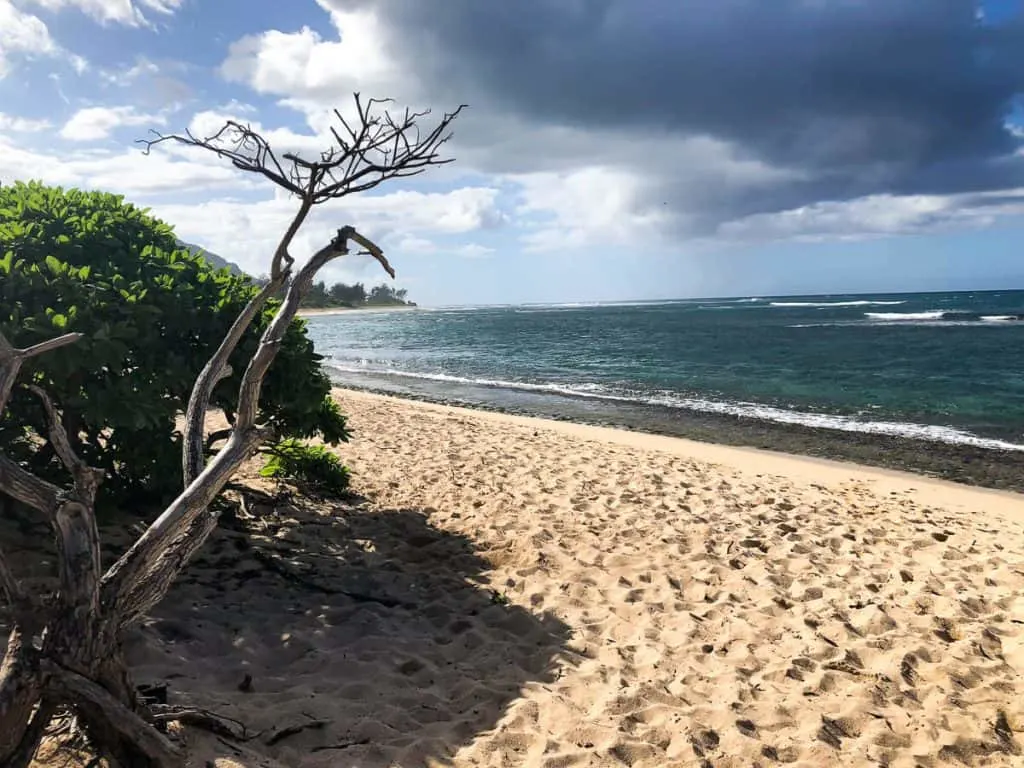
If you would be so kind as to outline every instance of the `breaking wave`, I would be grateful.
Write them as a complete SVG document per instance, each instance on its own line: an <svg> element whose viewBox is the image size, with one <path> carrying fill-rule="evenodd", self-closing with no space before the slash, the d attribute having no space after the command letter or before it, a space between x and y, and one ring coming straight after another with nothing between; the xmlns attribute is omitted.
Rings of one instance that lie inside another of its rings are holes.
<svg viewBox="0 0 1024 768"><path fill-rule="evenodd" d="M697 412L736 416L780 423L850 432L876 434L999 450L1024 451L1024 445L983 437L953 427L902 422L872 421L842 415L806 412L747 402L734 402L686 396L664 390L646 393L617 390L597 383L526 382L487 378L471 378L436 372L417 372L395 369L392 361L352 361L328 360L328 365L340 373L421 380L471 386L532 392L605 401L683 409Z"/></svg>
<svg viewBox="0 0 1024 768"><path fill-rule="evenodd" d="M946 316L946 311L940 310L928 310L930 311L911 313L875 313L869 312L865 313L865 317L876 320L896 322L903 321L940 320Z"/></svg>
<svg viewBox="0 0 1024 768"><path fill-rule="evenodd" d="M783 308L808 308L831 307L885 306L898 306L906 303L905 300L884 301L882 300L852 300L850 301L828 302L771 302L769 306Z"/></svg>

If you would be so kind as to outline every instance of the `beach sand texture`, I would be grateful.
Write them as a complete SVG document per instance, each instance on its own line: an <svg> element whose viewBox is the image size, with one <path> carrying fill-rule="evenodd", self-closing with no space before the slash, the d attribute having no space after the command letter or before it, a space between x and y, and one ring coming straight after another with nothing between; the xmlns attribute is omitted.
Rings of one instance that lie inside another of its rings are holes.
<svg viewBox="0 0 1024 768"><path fill-rule="evenodd" d="M357 438L341 451L354 471L354 487L369 500L357 508L297 500L254 522L253 537L220 531L128 649L140 680L170 677L173 701L205 707L244 721L259 736L237 753L208 735L191 733L198 766L574 766L915 766L1024 764L1024 499L829 463L339 392ZM237 689L246 674L253 676L250 693Z"/></svg>

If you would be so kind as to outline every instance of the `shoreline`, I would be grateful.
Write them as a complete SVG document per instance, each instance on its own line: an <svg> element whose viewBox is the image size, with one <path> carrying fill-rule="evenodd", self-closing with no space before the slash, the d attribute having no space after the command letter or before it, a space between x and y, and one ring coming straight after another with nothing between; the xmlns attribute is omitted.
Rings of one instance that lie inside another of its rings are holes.
<svg viewBox="0 0 1024 768"><path fill-rule="evenodd" d="M466 387L450 396L395 387L361 385L345 379L327 367L328 374L339 389L389 396L417 402L627 431L632 433L681 439L704 445L762 450L781 455L836 462L915 475L926 479L947 481L960 485L1024 494L1024 452L994 449L861 432L850 432L727 415L638 405L608 404L602 410L592 401L582 402L563 396L502 392L504 402L488 402L477 392Z"/></svg>
<svg viewBox="0 0 1024 768"><path fill-rule="evenodd" d="M977 510L982 507L989 513L995 512L1019 522L1024 522L1024 493L952 481L908 471L816 456L788 453L764 448L700 441L674 436L592 424L441 403L346 387L335 387L332 394L343 403L353 399L373 403L385 403L502 425L511 425L555 432L571 438L609 443L632 449L652 451L725 467L742 474L760 477L767 475L807 484L837 485L848 483L864 485L880 496L911 494L918 503L961 511Z"/></svg>

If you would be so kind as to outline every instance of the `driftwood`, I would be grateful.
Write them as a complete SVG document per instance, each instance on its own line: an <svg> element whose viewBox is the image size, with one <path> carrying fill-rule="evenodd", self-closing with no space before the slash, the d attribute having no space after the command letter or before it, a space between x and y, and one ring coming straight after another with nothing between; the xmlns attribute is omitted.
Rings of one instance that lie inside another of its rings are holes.
<svg viewBox="0 0 1024 768"><path fill-rule="evenodd" d="M178 711L140 699L121 652L122 633L164 598L176 577L217 525L217 512L210 506L243 461L273 434L257 420L261 387L282 340L318 270L356 245L395 275L378 246L347 225L297 271L288 248L314 205L373 187L389 179L413 175L442 162L437 151L449 138L448 128L461 109L447 114L423 137L416 124L426 113L405 112L404 119L376 112L381 100L362 101L356 94L357 122L354 127L336 112L341 128L332 132L338 144L313 162L287 153L279 159L267 142L248 127L231 121L214 136L159 135L145 142L147 151L160 142L173 141L212 151L243 171L259 173L299 198L298 210L273 255L269 282L248 303L196 380L187 409L183 450L184 489L114 565L102 573L94 502L104 474L84 463L75 452L76 436L66 433L58 405L39 387L26 387L41 403L47 416L48 434L42 436L65 466L73 482L64 489L38 477L0 452L0 492L29 507L51 525L57 546L59 586L56 595L31 595L14 574L0 547L0 594L8 603L13 627L0 669L0 766L15 768L29 764L57 710L74 712L96 752L123 768L174 768L185 763L180 748L164 733L168 720L209 726L215 720L194 711ZM215 386L228 374L227 360L269 299L284 291L284 298L244 371L231 428L217 437L225 442L209 460L203 421ZM0 415L4 412L25 361L79 341L81 334L71 333L19 350L0 332Z"/></svg>

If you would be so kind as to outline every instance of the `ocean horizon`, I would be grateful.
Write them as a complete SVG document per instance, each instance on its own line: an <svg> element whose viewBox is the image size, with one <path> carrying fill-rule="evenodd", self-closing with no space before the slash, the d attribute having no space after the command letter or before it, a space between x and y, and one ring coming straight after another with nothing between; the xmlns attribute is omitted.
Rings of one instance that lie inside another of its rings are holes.
<svg viewBox="0 0 1024 768"><path fill-rule="evenodd" d="M1024 452L1024 290L959 292L844 294L433 307L369 316L356 313L308 318L309 332L330 373L340 385L476 405L530 409L592 419L626 407L645 407L651 427L687 411L839 432L872 434L1000 451Z"/></svg>

